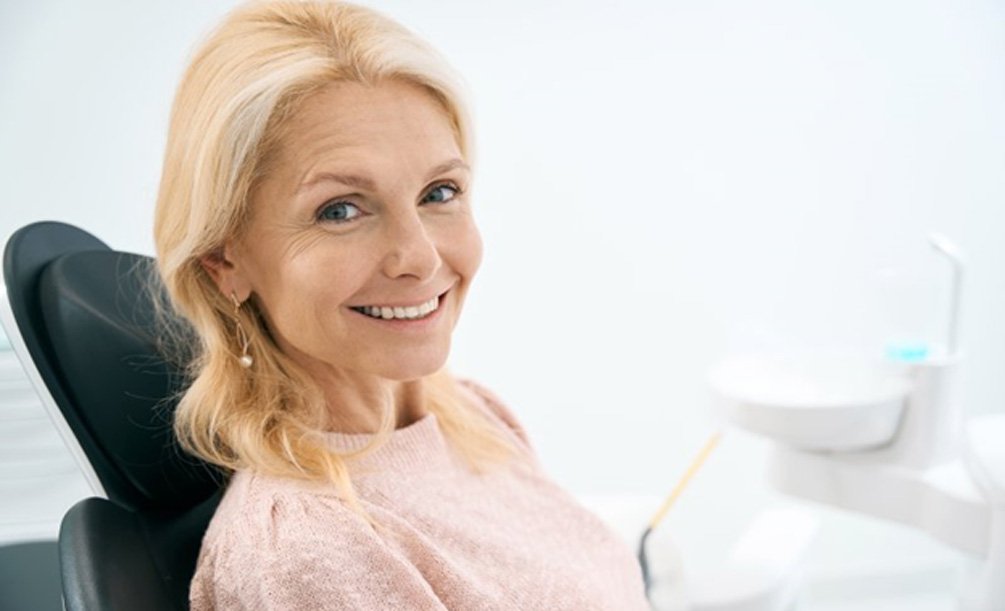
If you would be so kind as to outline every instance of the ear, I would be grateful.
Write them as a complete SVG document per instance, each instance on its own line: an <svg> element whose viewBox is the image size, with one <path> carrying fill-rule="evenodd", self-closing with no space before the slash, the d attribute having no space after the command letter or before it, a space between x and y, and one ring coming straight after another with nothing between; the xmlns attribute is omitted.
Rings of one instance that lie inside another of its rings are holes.
<svg viewBox="0 0 1005 611"><path fill-rule="evenodd" d="M231 242L227 242L225 245L200 258L200 264L213 280L219 289L228 299L232 293L236 296L239 302L246 300L251 292L251 286L235 255L235 248Z"/></svg>

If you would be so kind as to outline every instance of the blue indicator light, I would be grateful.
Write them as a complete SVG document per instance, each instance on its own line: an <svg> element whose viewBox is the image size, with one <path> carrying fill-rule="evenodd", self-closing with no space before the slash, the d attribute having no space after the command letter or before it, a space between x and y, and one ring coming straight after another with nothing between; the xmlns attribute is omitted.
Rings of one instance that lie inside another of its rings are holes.
<svg viewBox="0 0 1005 611"><path fill-rule="evenodd" d="M887 346L886 350L886 354L889 359L902 362L918 362L923 361L929 356L929 347L925 344L892 344Z"/></svg>

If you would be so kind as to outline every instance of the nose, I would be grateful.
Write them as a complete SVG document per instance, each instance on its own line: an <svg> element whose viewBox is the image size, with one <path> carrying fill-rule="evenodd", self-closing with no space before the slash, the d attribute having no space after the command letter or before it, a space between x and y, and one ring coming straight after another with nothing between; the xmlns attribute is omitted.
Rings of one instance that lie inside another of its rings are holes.
<svg viewBox="0 0 1005 611"><path fill-rule="evenodd" d="M387 253L383 262L383 271L387 277L392 278L409 275L423 281L433 278L438 270L442 262L436 243L430 236L417 211L396 217L389 225L386 233Z"/></svg>

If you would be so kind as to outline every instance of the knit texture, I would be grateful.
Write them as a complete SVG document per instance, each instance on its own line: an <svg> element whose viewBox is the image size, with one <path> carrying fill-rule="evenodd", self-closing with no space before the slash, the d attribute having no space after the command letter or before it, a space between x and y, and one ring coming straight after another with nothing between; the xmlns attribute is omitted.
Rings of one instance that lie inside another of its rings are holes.
<svg viewBox="0 0 1005 611"><path fill-rule="evenodd" d="M514 415L492 392L471 380L459 380L461 392L498 424L520 449L520 457L511 464L480 475L472 472L446 442L433 413L395 432L387 444L349 467L363 507L389 530L382 534L348 509L332 490L319 484L265 476L244 470L234 474L204 538L190 592L192 611L243 609L282 610L344 609L363 610L648 610L639 564L627 544L544 473L526 434ZM370 435L328 433L332 446L341 451L359 449Z"/></svg>

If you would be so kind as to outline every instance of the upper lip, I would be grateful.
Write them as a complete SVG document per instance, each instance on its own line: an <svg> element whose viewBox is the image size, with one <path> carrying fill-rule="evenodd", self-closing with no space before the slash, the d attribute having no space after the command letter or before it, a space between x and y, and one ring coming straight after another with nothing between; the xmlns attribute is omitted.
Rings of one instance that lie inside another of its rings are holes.
<svg viewBox="0 0 1005 611"><path fill-rule="evenodd" d="M395 308L399 308L417 307L425 303L446 293L451 289L453 285L425 299L413 300L406 302L374 302L348 306L351 308L360 308L366 306L386 307Z"/></svg>

